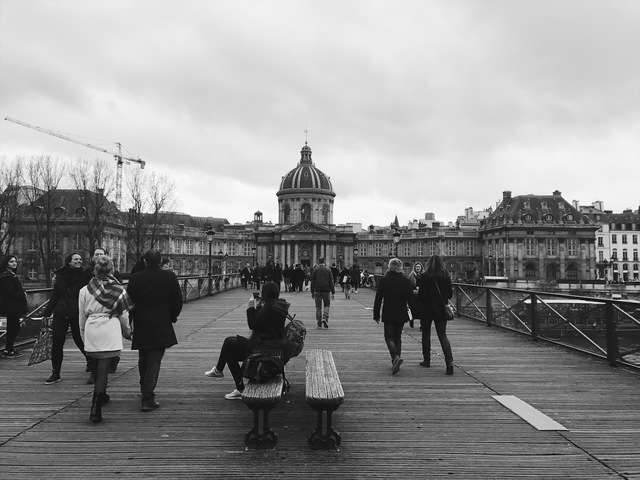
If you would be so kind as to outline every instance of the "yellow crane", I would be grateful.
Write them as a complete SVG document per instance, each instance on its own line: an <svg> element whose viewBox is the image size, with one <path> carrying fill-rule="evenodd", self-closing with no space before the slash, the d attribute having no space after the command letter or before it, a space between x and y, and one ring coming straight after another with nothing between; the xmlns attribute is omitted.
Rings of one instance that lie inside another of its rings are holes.
<svg viewBox="0 0 640 480"><path fill-rule="evenodd" d="M109 154L114 156L117 164L116 187L116 205L119 210L121 209L122 191L122 166L125 161L138 163L143 170L146 162L138 158L124 157L122 154L122 147L120 143L116 142L118 150L116 153L102 147L80 141L61 133L24 122L10 117L5 117L5 120L66 140L75 143Z"/></svg>

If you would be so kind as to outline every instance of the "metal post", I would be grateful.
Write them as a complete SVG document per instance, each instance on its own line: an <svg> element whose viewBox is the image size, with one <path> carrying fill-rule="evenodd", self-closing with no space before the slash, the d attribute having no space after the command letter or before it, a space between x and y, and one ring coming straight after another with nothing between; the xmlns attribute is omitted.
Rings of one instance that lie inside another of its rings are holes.
<svg viewBox="0 0 640 480"><path fill-rule="evenodd" d="M606 306L606 334L607 356L610 366L615 367L617 366L617 359L619 355L618 337L614 315L614 305L613 301L607 301Z"/></svg>

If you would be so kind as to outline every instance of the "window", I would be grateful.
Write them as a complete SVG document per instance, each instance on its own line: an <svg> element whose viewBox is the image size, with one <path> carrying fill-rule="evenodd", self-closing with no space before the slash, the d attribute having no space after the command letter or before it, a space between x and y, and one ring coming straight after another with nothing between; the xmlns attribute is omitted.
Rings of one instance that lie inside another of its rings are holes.
<svg viewBox="0 0 640 480"><path fill-rule="evenodd" d="M251 247L253 246L249 243L245 243L244 246L244 256L251 256L252 254Z"/></svg>
<svg viewBox="0 0 640 480"><path fill-rule="evenodd" d="M567 255L572 256L578 256L579 244L577 239L570 239L568 240L567 241Z"/></svg>
<svg viewBox="0 0 640 480"><path fill-rule="evenodd" d="M537 270L535 264L531 263L527 263L525 266L525 278L530 279L535 279L537 275Z"/></svg>
<svg viewBox="0 0 640 480"><path fill-rule="evenodd" d="M29 279L33 280L37 279L38 270L37 267L29 267L27 271L27 275Z"/></svg>
<svg viewBox="0 0 640 480"><path fill-rule="evenodd" d="M622 244L627 244L627 236L628 235L625 234L621 235Z"/></svg>
<svg viewBox="0 0 640 480"><path fill-rule="evenodd" d="M567 214L565 218L566 218L566 221L574 221L574 216L571 214Z"/></svg>
<svg viewBox="0 0 640 480"><path fill-rule="evenodd" d="M177 254L181 254L182 252L182 240L180 239L176 239L175 242L175 253Z"/></svg>
<svg viewBox="0 0 640 480"><path fill-rule="evenodd" d="M52 232L51 235L50 240L50 244L51 250L60 250L60 234L57 232Z"/></svg>
<svg viewBox="0 0 640 480"><path fill-rule="evenodd" d="M617 259L618 255L617 254L617 249L612 249L612 258Z"/></svg>
<svg viewBox="0 0 640 480"><path fill-rule="evenodd" d="M72 249L78 252L81 248L82 242L82 234L77 233L73 233L75 234L72 234Z"/></svg>
<svg viewBox="0 0 640 480"><path fill-rule="evenodd" d="M611 237L612 244L617 244L617 235L615 234L614 233Z"/></svg>
<svg viewBox="0 0 640 480"><path fill-rule="evenodd" d="M536 240L532 238L525 238L524 242L525 248L525 255L527 255L531 256L536 254Z"/></svg>
<svg viewBox="0 0 640 480"><path fill-rule="evenodd" d="M622 258L623 261L627 261L628 259L628 253L627 249L623 249Z"/></svg>
<svg viewBox="0 0 640 480"><path fill-rule="evenodd" d="M374 256L380 257L381 255L382 257L382 244L380 243L376 243L373 245L374 249Z"/></svg>
<svg viewBox="0 0 640 480"><path fill-rule="evenodd" d="M638 261L639 259L638 255L638 251L639 250L635 249L633 251L633 259L634 261Z"/></svg>
<svg viewBox="0 0 640 480"><path fill-rule="evenodd" d="M578 272L577 268L575 264L572 264L568 266L566 274L567 274L567 278L570 280L578 280Z"/></svg>
<svg viewBox="0 0 640 480"><path fill-rule="evenodd" d="M301 213L301 221L311 221L311 206L308 204L303 204L300 209Z"/></svg>
<svg viewBox="0 0 640 480"><path fill-rule="evenodd" d="M208 248L207 250L208 242L203 241L199 241L201 242L198 242L199 246L199 254L202 255L207 255L208 253Z"/></svg>
<svg viewBox="0 0 640 480"><path fill-rule="evenodd" d="M423 256L424 254L424 243L422 242L418 242L417 245L417 256Z"/></svg>
<svg viewBox="0 0 640 480"><path fill-rule="evenodd" d="M599 251L598 254L598 262L601 263L604 261L604 253L603 251Z"/></svg>
<svg viewBox="0 0 640 480"><path fill-rule="evenodd" d="M411 244L409 243L405 243L403 249L403 255L406 257L411 256Z"/></svg>
<svg viewBox="0 0 640 480"><path fill-rule="evenodd" d="M546 214L544 217L545 221L548 222L553 222L554 218L553 215L549 214Z"/></svg>
<svg viewBox="0 0 640 480"><path fill-rule="evenodd" d="M525 222L532 222L533 220L533 216L530 214L525 214L523 218Z"/></svg>
<svg viewBox="0 0 640 480"><path fill-rule="evenodd" d="M475 242L471 241L465 241L465 254L468 256L473 256L475 253Z"/></svg>
<svg viewBox="0 0 640 480"><path fill-rule="evenodd" d="M632 243L634 244L638 244L638 235L634 235L636 234L632 235Z"/></svg>
<svg viewBox="0 0 640 480"><path fill-rule="evenodd" d="M233 256L237 255L237 243L235 242L230 242L228 245L228 249L227 251L228 255Z"/></svg>
<svg viewBox="0 0 640 480"><path fill-rule="evenodd" d="M283 208L283 223L290 223L291 219L290 217L291 215L291 208L289 204L285 204Z"/></svg>
<svg viewBox="0 0 640 480"><path fill-rule="evenodd" d="M603 238L604 237L598 237L597 240L597 246L600 247L604 247Z"/></svg>
<svg viewBox="0 0 640 480"><path fill-rule="evenodd" d="M436 243L434 242L429 242L429 255L431 256L436 255Z"/></svg>
<svg viewBox="0 0 640 480"><path fill-rule="evenodd" d="M27 248L29 251L33 251L37 250L38 244L38 238L37 234L33 233L29 233L27 236Z"/></svg>
<svg viewBox="0 0 640 480"><path fill-rule="evenodd" d="M553 256L557 255L557 243L556 239L546 239L545 242L546 249L547 255Z"/></svg>
<svg viewBox="0 0 640 480"><path fill-rule="evenodd" d="M448 256L453 256L457 254L456 243L458 243L454 240L448 240L446 243L446 251Z"/></svg>
<svg viewBox="0 0 640 480"><path fill-rule="evenodd" d="M328 206L325 205L322 210L323 225L324 224L328 224L329 222L329 217L328 219L329 214L329 210Z"/></svg>

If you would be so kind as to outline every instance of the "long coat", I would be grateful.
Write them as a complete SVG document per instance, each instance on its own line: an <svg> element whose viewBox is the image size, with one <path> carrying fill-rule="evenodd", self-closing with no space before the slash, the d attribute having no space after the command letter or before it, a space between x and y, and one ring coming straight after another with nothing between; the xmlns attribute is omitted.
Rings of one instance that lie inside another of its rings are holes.
<svg viewBox="0 0 640 480"><path fill-rule="evenodd" d="M10 317L21 317L28 311L26 294L19 279L13 272L6 271L0 274L0 314Z"/></svg>
<svg viewBox="0 0 640 480"><path fill-rule="evenodd" d="M143 270L133 275L130 279L127 287L127 291L135 305L130 315L133 321L133 333L132 350L168 348L178 343L173 326L181 311L183 302L182 293L177 278L173 272L161 269L159 265L149 265Z"/></svg>
<svg viewBox="0 0 640 480"><path fill-rule="evenodd" d="M452 284L449 277L438 277L435 281L433 277L423 274L420 279L419 286L418 297L420 313L420 319L423 320L431 319L436 320L446 320L444 308L445 303L453 296Z"/></svg>
<svg viewBox="0 0 640 480"><path fill-rule="evenodd" d="M55 280L53 286L51 299L45 308L42 316L49 317L53 312L54 316L70 319L78 318L79 314L78 303L79 292L86 285L83 268L73 268L67 265L55 271Z"/></svg>
<svg viewBox="0 0 640 480"><path fill-rule="evenodd" d="M374 304L373 317L375 321L381 318L383 323L405 323L409 321L408 308L415 309L414 303L413 288L409 279L401 272L396 272L390 271L380 280L376 294ZM382 316L379 315L382 306Z"/></svg>

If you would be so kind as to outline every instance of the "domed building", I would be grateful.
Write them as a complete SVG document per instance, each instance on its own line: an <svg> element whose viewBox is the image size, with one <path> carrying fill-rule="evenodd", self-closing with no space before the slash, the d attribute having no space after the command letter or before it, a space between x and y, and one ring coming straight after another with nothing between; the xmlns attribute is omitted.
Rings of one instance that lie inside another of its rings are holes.
<svg viewBox="0 0 640 480"><path fill-rule="evenodd" d="M254 224L259 225L255 232L256 252L256 260L260 265L272 261L285 265L301 264L311 266L317 263L320 257L324 257L328 265L334 264L351 266L354 261L354 247L356 243L356 236L351 226L336 226L333 222L334 191L329 177L314 165L311 149L305 141L298 165L283 176L277 193L279 218L277 224L272 226L261 225L261 214L254 219Z"/></svg>

